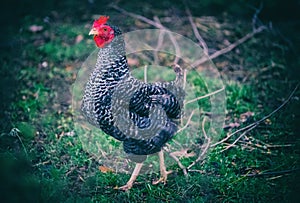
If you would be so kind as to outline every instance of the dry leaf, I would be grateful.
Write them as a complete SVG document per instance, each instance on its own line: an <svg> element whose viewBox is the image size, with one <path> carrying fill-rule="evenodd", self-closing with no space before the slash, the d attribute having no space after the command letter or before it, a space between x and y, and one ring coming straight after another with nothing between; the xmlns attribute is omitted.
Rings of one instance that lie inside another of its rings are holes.
<svg viewBox="0 0 300 203"><path fill-rule="evenodd" d="M32 33L38 32L43 30L43 26L33 25L32 24L29 28L29 31L34 32Z"/></svg>
<svg viewBox="0 0 300 203"><path fill-rule="evenodd" d="M114 170L105 166L99 166L99 170L103 173L114 172Z"/></svg>
<svg viewBox="0 0 300 203"><path fill-rule="evenodd" d="M226 129L231 128L235 128L240 126L240 124L236 122L232 122L234 123L229 123L228 125L224 125L224 127L222 128Z"/></svg>
<svg viewBox="0 0 300 203"><path fill-rule="evenodd" d="M68 65L64 68L67 69L65 70L69 72L73 70L74 67L72 65Z"/></svg>
<svg viewBox="0 0 300 203"><path fill-rule="evenodd" d="M131 66L138 66L139 64L139 60L138 59L130 58L130 57L126 60L128 61L128 65Z"/></svg>
<svg viewBox="0 0 300 203"><path fill-rule="evenodd" d="M263 122L267 125L271 125L272 123L273 122L269 119L267 119Z"/></svg>
<svg viewBox="0 0 300 203"><path fill-rule="evenodd" d="M76 44L80 43L84 38L83 35L77 35L75 41Z"/></svg>
<svg viewBox="0 0 300 203"><path fill-rule="evenodd" d="M43 61L41 65L43 68L47 68L48 66L48 62L47 61Z"/></svg>
<svg viewBox="0 0 300 203"><path fill-rule="evenodd" d="M254 112L253 112L247 111L249 112L246 112L240 115L240 118L241 122L246 122L250 117L254 116Z"/></svg>

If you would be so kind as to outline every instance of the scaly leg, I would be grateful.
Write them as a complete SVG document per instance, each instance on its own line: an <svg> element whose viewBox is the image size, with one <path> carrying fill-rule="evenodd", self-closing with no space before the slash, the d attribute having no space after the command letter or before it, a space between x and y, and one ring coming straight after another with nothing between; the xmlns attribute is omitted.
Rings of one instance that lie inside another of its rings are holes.
<svg viewBox="0 0 300 203"><path fill-rule="evenodd" d="M132 188L133 184L134 183L136 179L139 174L140 171L143 165L143 163L137 163L133 172L129 180L126 184L126 185L123 186L119 188L118 189L126 191Z"/></svg>
<svg viewBox="0 0 300 203"><path fill-rule="evenodd" d="M168 174L172 173L172 171L167 171L165 165L164 161L164 157L163 150L161 150L158 154L159 158L160 168L160 172L161 178L156 181L153 181L154 186L155 185L161 182L165 183L164 184L166 183Z"/></svg>

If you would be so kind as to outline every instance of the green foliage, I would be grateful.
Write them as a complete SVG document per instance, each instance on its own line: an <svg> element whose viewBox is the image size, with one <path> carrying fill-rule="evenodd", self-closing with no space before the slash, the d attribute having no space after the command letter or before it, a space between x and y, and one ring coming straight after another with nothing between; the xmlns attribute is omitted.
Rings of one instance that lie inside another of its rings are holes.
<svg viewBox="0 0 300 203"><path fill-rule="evenodd" d="M52 41L47 43L39 48L40 53L46 56L51 56L51 59L52 57L54 61L58 61L58 62L62 61L73 60L80 58L82 58L88 53L81 51L87 48L86 46L87 45L82 42L72 46L65 44L59 39L56 41Z"/></svg>
<svg viewBox="0 0 300 203"><path fill-rule="evenodd" d="M229 110L234 110L234 113L239 114L249 111L253 111L257 108L255 91L253 91L253 87L249 84L244 85L239 83L234 82L230 82L226 87L227 106Z"/></svg>

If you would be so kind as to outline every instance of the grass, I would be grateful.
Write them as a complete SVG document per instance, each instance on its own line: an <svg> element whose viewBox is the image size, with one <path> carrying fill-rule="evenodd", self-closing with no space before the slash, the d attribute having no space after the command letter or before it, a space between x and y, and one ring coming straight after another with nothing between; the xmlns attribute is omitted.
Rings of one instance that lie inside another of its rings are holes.
<svg viewBox="0 0 300 203"><path fill-rule="evenodd" d="M130 174L109 172L105 174L98 169L103 163L92 152L98 148L86 151L82 137L76 129L73 116L75 112L71 107L71 85L75 82L76 75L86 57L95 49L93 42L86 34L90 26L91 16L82 15L78 21L54 12L50 18L55 18L55 23L47 23L44 18L35 18L29 15L22 20L17 50L13 47L6 47L0 55L2 63L1 80L1 97L5 98L1 115L0 158L0 191L2 200L8 202L161 202L297 202L299 187L299 149L300 141L296 132L299 119L299 89L287 105L247 134L233 147L225 151L226 143L221 144L211 149L201 164L197 164L186 178L180 168L175 164L168 166L175 172L169 176L168 184L155 186L150 183L160 175L156 172L141 175L130 192L122 192L112 188L126 184ZM260 119L274 110L287 98L289 93L295 86L297 78L294 71L299 64L295 57L290 56L292 48L276 33L265 32L244 43L229 53L218 58L214 61L222 77L226 88L226 124L238 123L240 127L228 127L221 133L220 139L240 128L244 127ZM226 37L224 30L228 31L231 42L246 34L251 26L247 20L234 20L229 17L223 25L216 17L207 32L202 32L210 47L226 46L222 43ZM98 138L104 146L122 147L118 142L103 135ZM147 27L146 25L127 19L123 26L125 30ZM199 93L208 91L202 80L195 79L194 83L198 88ZM44 27L40 32L29 32L27 27L36 24ZM211 107L206 99L200 101L205 111L209 111ZM247 112L254 113L245 120L243 114ZM237 137L233 137L226 142L231 144ZM192 160L181 160L187 166ZM183 26L182 34L190 35ZM210 38L211 34L215 37L215 41ZM110 11L114 16L116 11ZM115 152L112 147L110 153ZM152 12L147 11L147 16Z"/></svg>

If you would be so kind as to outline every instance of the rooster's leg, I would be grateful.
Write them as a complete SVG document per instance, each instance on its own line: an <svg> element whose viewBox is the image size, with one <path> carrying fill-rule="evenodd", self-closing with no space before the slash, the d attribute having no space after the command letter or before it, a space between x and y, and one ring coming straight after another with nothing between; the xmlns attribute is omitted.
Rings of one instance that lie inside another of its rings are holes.
<svg viewBox="0 0 300 203"><path fill-rule="evenodd" d="M156 181L153 182L154 185L159 184L157 183L163 182L164 184L166 183L168 174L172 173L172 171L167 171L166 168L164 161L164 157L163 150L161 150L158 154L159 158L160 168L160 172L161 178Z"/></svg>
<svg viewBox="0 0 300 203"><path fill-rule="evenodd" d="M118 189L126 191L132 188L133 184L134 183L136 179L139 174L140 171L143 165L143 163L137 163L133 172L129 180L126 184L126 185L123 186L119 188Z"/></svg>

